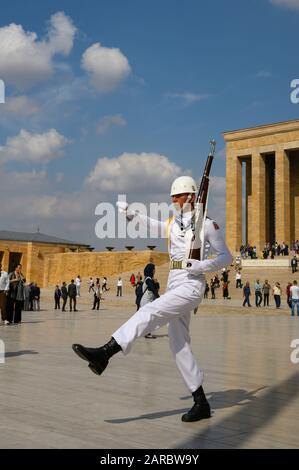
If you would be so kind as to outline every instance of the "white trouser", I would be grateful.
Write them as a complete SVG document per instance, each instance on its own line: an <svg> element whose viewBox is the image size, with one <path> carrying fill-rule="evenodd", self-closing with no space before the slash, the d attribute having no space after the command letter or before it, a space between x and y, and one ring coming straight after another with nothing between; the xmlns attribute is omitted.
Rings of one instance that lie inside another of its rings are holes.
<svg viewBox="0 0 299 470"><path fill-rule="evenodd" d="M203 375L193 356L190 345L189 325L190 321L191 311L198 306L203 296L205 287L205 280L204 276L196 278L190 275L184 270L171 270L169 276L167 290L161 297L139 309L132 317L115 332L111 335L121 347L124 354L128 354L136 338L144 336L162 326L168 324L168 330L170 346L178 368L188 389L193 392L199 388L203 381Z"/></svg>

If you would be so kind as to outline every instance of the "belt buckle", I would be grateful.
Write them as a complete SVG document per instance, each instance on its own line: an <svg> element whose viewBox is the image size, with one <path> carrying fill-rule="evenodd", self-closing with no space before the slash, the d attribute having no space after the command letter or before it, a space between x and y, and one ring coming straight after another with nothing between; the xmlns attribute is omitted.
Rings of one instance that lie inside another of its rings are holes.
<svg viewBox="0 0 299 470"><path fill-rule="evenodd" d="M182 269L183 267L183 263L185 262L177 260L173 260L172 262L171 260L171 269Z"/></svg>

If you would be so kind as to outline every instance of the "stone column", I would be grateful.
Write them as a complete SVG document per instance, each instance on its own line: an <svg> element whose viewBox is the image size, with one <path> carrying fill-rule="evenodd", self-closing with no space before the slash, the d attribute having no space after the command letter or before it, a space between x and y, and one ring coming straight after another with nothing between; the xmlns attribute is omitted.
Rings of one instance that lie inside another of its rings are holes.
<svg viewBox="0 0 299 470"><path fill-rule="evenodd" d="M233 252L238 251L242 242L242 161L234 153L227 150L226 159L226 238L229 249Z"/></svg>
<svg viewBox="0 0 299 470"><path fill-rule="evenodd" d="M290 244L290 172L290 164L289 157L285 151L281 149L277 149L275 153L275 211L276 215L275 220L275 234L276 240L279 244L283 242Z"/></svg>
<svg viewBox="0 0 299 470"><path fill-rule="evenodd" d="M9 247L5 247L2 262L2 268L3 270L8 272L9 270L9 253L10 255Z"/></svg>
<svg viewBox="0 0 299 470"><path fill-rule="evenodd" d="M251 227L252 201L252 167L251 156L249 159L248 157L243 161L245 161L245 165L246 169L245 176L246 185L245 186L246 190L245 192L246 214L246 232L245 243L249 244L249 240L252 230L251 231Z"/></svg>
<svg viewBox="0 0 299 470"><path fill-rule="evenodd" d="M32 242L28 242L27 247L27 257L26 270L24 267L24 271L27 283L32 281L32 267L34 262L33 259L33 244Z"/></svg>
<svg viewBox="0 0 299 470"><path fill-rule="evenodd" d="M250 210L248 216L248 239L249 245L256 246L259 257L266 241L266 179L265 162L263 156L256 150L252 155L251 159L252 169L252 174L251 185L252 189L250 205Z"/></svg>

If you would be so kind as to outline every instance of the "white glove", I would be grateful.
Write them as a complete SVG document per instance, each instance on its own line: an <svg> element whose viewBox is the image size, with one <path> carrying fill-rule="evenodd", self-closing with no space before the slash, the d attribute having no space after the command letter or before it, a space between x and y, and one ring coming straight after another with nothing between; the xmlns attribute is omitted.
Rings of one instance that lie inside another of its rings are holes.
<svg viewBox="0 0 299 470"><path fill-rule="evenodd" d="M125 214L128 221L131 221L134 217L136 215L135 212L128 210L128 206L129 206L127 202L123 201L117 201L116 204L120 213Z"/></svg>
<svg viewBox="0 0 299 470"><path fill-rule="evenodd" d="M116 206L117 206L120 213L126 213L128 208L128 203L124 201L118 201L116 202Z"/></svg>
<svg viewBox="0 0 299 470"><path fill-rule="evenodd" d="M197 276L201 274L203 274L203 262L195 259L189 259L185 261L186 265L185 269L192 275Z"/></svg>

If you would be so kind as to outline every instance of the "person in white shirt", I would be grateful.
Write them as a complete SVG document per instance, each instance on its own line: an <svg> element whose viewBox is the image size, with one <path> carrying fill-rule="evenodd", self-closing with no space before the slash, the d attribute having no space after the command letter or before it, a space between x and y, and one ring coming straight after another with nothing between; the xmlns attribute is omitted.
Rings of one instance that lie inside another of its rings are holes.
<svg viewBox="0 0 299 470"><path fill-rule="evenodd" d="M242 277L241 272L239 269L236 274L236 288L240 287L241 289L242 287Z"/></svg>
<svg viewBox="0 0 299 470"><path fill-rule="evenodd" d="M122 296L122 291L123 283L121 278L120 276L117 282L117 296Z"/></svg>
<svg viewBox="0 0 299 470"><path fill-rule="evenodd" d="M105 370L111 357L121 350L125 355L129 353L135 340L158 328L168 324L168 332L170 347L178 368L188 389L193 394L194 406L182 416L182 421L187 422L197 421L211 416L210 407L202 387L203 379L203 374L196 361L191 350L189 326L192 311L197 308L203 297L206 284L205 273L218 271L222 268L231 264L232 258L216 222L203 217L203 225L198 229L194 224L196 194L197 190L195 181L190 176L183 176L174 181L171 190L172 200L178 210L178 215L165 222L154 220L136 212L129 211L126 203L118 202L119 211L126 213L127 218L131 219L136 217L139 222L148 225L163 235L168 235L170 260L170 271L166 293L155 300L143 306L124 324L113 334L111 340L103 346L98 348L87 348L79 344L73 344L73 350L81 358L87 361L91 370L99 376ZM190 241L201 233L202 250L200 259L189 259ZM212 259L207 259L207 245L216 253L216 257Z"/></svg>
<svg viewBox="0 0 299 470"><path fill-rule="evenodd" d="M0 263L0 301L1 319L5 324L9 323L6 318L6 301L7 295L9 288L9 277L7 272L2 270L2 266Z"/></svg>
<svg viewBox="0 0 299 470"><path fill-rule="evenodd" d="M106 292L110 290L110 288L108 288L107 283L107 278L105 277L103 278L102 289L104 293L104 291Z"/></svg>
<svg viewBox="0 0 299 470"><path fill-rule="evenodd" d="M273 292L274 298L276 304L276 308L280 308L281 302L281 290L280 283L278 282L276 282L273 288Z"/></svg>
<svg viewBox="0 0 299 470"><path fill-rule="evenodd" d="M77 293L77 297L80 297L80 293L81 281L80 275L79 274L75 280L75 282Z"/></svg>
<svg viewBox="0 0 299 470"><path fill-rule="evenodd" d="M297 316L299 316L299 287L296 280L295 281L294 279L293 284L290 288L291 297L292 307L292 316L294 316L295 312L295 305L297 308Z"/></svg>
<svg viewBox="0 0 299 470"><path fill-rule="evenodd" d="M90 294L91 289L94 293L94 282L92 277L91 276L88 282L88 291Z"/></svg>

